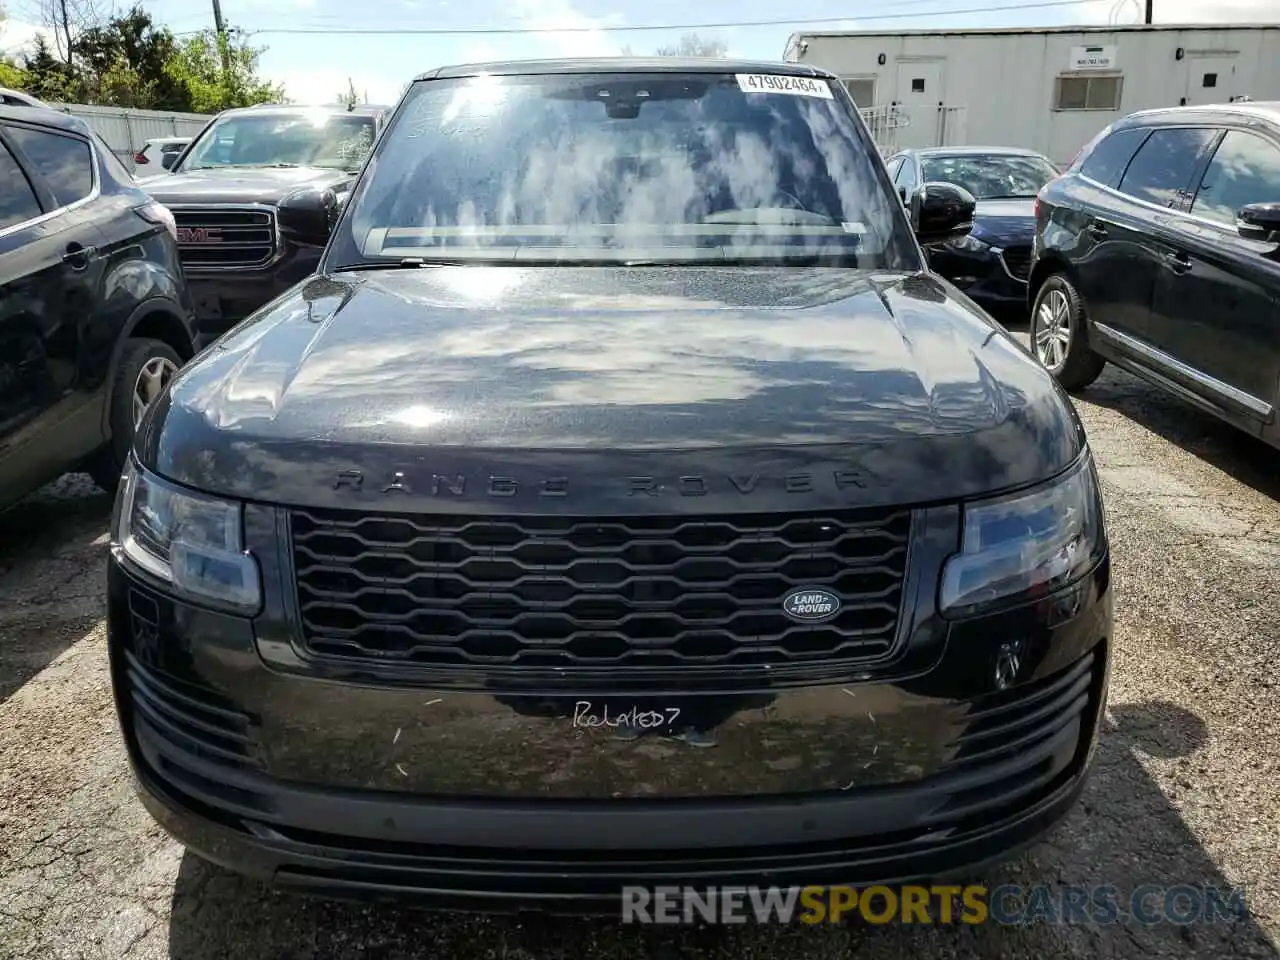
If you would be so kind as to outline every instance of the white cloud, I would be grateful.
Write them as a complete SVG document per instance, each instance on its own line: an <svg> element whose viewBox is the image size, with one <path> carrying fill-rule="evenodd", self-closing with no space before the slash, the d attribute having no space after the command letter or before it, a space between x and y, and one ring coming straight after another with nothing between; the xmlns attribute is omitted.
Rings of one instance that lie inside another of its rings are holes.
<svg viewBox="0 0 1280 960"><path fill-rule="evenodd" d="M456 59L459 64L475 64L493 62L503 59L503 55L500 49L488 40L479 39L471 42L461 48Z"/></svg>
<svg viewBox="0 0 1280 960"><path fill-rule="evenodd" d="M604 19L593 18L575 9L569 0L516 0L513 9L523 27L548 32L538 34L533 38L547 49L547 55L562 57L612 56L619 54L622 44L617 36L604 31L599 27L620 25L624 20L620 15L612 15Z"/></svg>
<svg viewBox="0 0 1280 960"><path fill-rule="evenodd" d="M32 51L36 36L42 34L52 43L53 38L51 31L39 25L19 20L8 19L0 22L0 54L15 56Z"/></svg>
<svg viewBox="0 0 1280 960"><path fill-rule="evenodd" d="M397 101L408 78L373 75L359 71L344 71L340 69L306 68L266 71L270 80L284 85L286 94L292 100L298 103L331 103L348 90L348 81L354 84L356 91L363 98L367 94L370 103L392 105Z"/></svg>

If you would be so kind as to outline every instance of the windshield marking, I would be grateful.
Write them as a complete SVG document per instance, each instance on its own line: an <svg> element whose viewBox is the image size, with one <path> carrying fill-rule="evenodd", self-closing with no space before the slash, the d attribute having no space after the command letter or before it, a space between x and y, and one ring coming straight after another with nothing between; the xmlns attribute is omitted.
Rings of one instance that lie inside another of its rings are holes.
<svg viewBox="0 0 1280 960"><path fill-rule="evenodd" d="M736 80L740 89L746 93L770 93L833 99L834 96L827 82L813 78L790 75L769 75L735 74Z"/></svg>

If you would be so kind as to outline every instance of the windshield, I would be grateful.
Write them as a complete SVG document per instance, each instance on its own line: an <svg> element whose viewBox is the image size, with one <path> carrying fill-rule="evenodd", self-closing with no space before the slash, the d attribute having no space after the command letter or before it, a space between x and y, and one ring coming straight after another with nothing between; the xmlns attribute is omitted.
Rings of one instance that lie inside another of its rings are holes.
<svg viewBox="0 0 1280 960"><path fill-rule="evenodd" d="M389 259L650 263L661 262L830 262L872 269L919 269L919 262L901 206L892 193L871 141L825 80L803 77L660 73L489 77L417 82L409 92L382 138L331 248L328 268Z"/></svg>
<svg viewBox="0 0 1280 960"><path fill-rule="evenodd" d="M1056 168L1045 158L1034 155L996 154L967 154L948 156L932 156L922 158L924 180L954 183L969 191L978 200L1035 197L1043 186L1058 175Z"/></svg>
<svg viewBox="0 0 1280 960"><path fill-rule="evenodd" d="M181 168L185 171L215 167L246 166L308 166L350 170L358 170L372 146L375 132L374 117L337 114L325 111L295 113L237 114L218 121L203 134L191 150Z"/></svg>

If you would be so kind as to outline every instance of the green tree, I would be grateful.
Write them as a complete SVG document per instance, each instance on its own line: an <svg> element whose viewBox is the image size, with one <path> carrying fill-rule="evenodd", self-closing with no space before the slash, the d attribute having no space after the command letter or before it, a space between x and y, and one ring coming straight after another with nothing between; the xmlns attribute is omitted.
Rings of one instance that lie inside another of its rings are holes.
<svg viewBox="0 0 1280 960"><path fill-rule="evenodd" d="M7 57L0 57L0 87L22 90L26 83L25 71L19 66Z"/></svg>
<svg viewBox="0 0 1280 960"><path fill-rule="evenodd" d="M25 84L25 73L19 65L10 56L0 55L0 87L5 87L13 89L21 89ZM4 26L6 15L4 8L0 5L0 39L2 39L5 31Z"/></svg>
<svg viewBox="0 0 1280 960"><path fill-rule="evenodd" d="M702 38L696 33L686 33L674 46L660 47L655 51L655 55L666 57L721 58L727 57L728 47L724 41Z"/></svg>
<svg viewBox="0 0 1280 960"><path fill-rule="evenodd" d="M43 34L36 34L33 52L25 55L21 65L25 79L24 91L37 98L49 102L82 102L85 98L86 90L82 73L76 65L67 63L56 55Z"/></svg>
<svg viewBox="0 0 1280 960"><path fill-rule="evenodd" d="M336 100L337 104L350 108L360 104L368 102L368 97L367 90L363 95L358 93L353 82L349 77L348 84L348 90L337 95Z"/></svg>
<svg viewBox="0 0 1280 960"><path fill-rule="evenodd" d="M155 25L150 15L136 5L126 13L111 18L101 25L81 31L76 42L77 57L91 102L135 108L186 111L191 110L191 94L187 87L170 74L168 66L178 53L177 42L169 30Z"/></svg>
<svg viewBox="0 0 1280 960"><path fill-rule="evenodd" d="M265 80L258 75L258 65L263 49L252 46L240 30L232 28L221 38L214 30L206 30L182 40L165 68L169 76L188 90L192 111L208 113L266 102L281 102L285 100L283 87Z"/></svg>

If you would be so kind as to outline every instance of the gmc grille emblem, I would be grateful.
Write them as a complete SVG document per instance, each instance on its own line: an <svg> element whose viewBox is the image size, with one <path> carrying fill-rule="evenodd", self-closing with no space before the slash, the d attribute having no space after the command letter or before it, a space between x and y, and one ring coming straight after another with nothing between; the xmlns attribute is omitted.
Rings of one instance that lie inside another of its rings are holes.
<svg viewBox="0 0 1280 960"><path fill-rule="evenodd" d="M198 244L211 243L218 243L222 242L221 230L216 228L192 227L179 227L177 231L177 242L182 243Z"/></svg>

